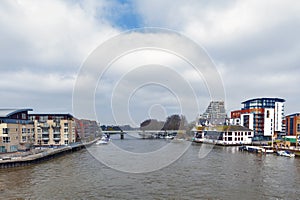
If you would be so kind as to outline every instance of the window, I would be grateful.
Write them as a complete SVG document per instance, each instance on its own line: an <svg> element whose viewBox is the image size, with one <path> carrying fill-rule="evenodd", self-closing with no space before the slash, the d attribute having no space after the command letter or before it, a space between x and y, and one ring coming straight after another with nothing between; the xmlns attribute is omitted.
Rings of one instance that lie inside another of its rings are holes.
<svg viewBox="0 0 300 200"><path fill-rule="evenodd" d="M26 128L22 128L22 134L26 133Z"/></svg>
<svg viewBox="0 0 300 200"><path fill-rule="evenodd" d="M22 136L22 142L26 142L26 136Z"/></svg>
<svg viewBox="0 0 300 200"><path fill-rule="evenodd" d="M4 143L10 143L10 137L4 137L2 138L3 142Z"/></svg>
<svg viewBox="0 0 300 200"><path fill-rule="evenodd" d="M0 151L1 153L5 153L6 151L6 150L5 146L0 146Z"/></svg>
<svg viewBox="0 0 300 200"><path fill-rule="evenodd" d="M3 128L3 134L8 134L9 132L9 128Z"/></svg>
<svg viewBox="0 0 300 200"><path fill-rule="evenodd" d="M297 132L300 132L300 124L297 124Z"/></svg>
<svg viewBox="0 0 300 200"><path fill-rule="evenodd" d="M16 152L18 150L18 146L17 145L14 145L10 146L10 151L12 152Z"/></svg>
<svg viewBox="0 0 300 200"><path fill-rule="evenodd" d="M232 132L228 132L228 136L232 136Z"/></svg>
<svg viewBox="0 0 300 200"><path fill-rule="evenodd" d="M26 114L24 113L22 113L22 119L26 119Z"/></svg>
<svg viewBox="0 0 300 200"><path fill-rule="evenodd" d="M228 141L232 141L232 137L228 137Z"/></svg>
<svg viewBox="0 0 300 200"><path fill-rule="evenodd" d="M68 133L68 129L66 127L64 130L64 133Z"/></svg>
<svg viewBox="0 0 300 200"><path fill-rule="evenodd" d="M64 127L68 127L68 123L64 123Z"/></svg>
<svg viewBox="0 0 300 200"><path fill-rule="evenodd" d="M46 122L48 120L48 116L40 116L40 117L39 121L42 122Z"/></svg>
<svg viewBox="0 0 300 200"><path fill-rule="evenodd" d="M64 144L68 144L69 143L67 139L66 141L65 139Z"/></svg>

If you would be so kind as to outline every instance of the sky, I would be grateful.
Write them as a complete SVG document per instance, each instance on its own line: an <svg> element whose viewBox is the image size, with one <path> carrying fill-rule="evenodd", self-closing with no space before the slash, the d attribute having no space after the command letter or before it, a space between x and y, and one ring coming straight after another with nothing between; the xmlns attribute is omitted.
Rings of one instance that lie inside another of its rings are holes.
<svg viewBox="0 0 300 200"><path fill-rule="evenodd" d="M286 99L285 114L300 112L299 90L300 58L300 2L295 0L284 1L280 0L267 1L263 0L244 1L170 0L70 0L64 1L54 0L34 1L2 0L0 4L0 79L1 91L0 108L33 108L35 112L76 113L77 118L94 118L94 116L74 111L74 99L73 92L83 67L97 48L101 50L102 44L125 33L133 35L127 44L134 46L150 38L152 33L142 32L137 33L127 31L135 28L156 27L180 34L201 47L214 65L221 79L227 113L241 108L241 102L248 99L260 97L277 97ZM136 126L147 118L165 119L169 114L184 114L190 122L204 112L210 100L222 100L212 98L204 76L198 73L176 53L150 49L141 49L130 52L115 59L102 76L94 77L98 82L94 89L94 110L98 121L102 124L129 124ZM176 43L171 39L174 35L166 33L156 33L163 42L175 48L184 44ZM103 52L99 59L104 59L111 52ZM80 107L85 110L84 104Z"/></svg>

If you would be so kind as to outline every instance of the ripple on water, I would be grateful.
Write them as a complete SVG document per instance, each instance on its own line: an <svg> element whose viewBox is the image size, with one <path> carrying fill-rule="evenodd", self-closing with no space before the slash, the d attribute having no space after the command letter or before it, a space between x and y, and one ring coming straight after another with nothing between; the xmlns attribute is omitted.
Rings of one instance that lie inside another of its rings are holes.
<svg viewBox="0 0 300 200"><path fill-rule="evenodd" d="M22 168L0 170L0 186L1 198L6 199L116 199L241 199L296 199L299 197L300 185L300 158L291 159L272 155L263 156L237 151L236 147L216 147L203 159L198 159L198 152L202 145L192 145L186 153L176 162L161 170L150 173L138 174L125 173L111 169L98 161L90 155L88 151L84 150L49 161L39 164ZM140 140L132 141L131 147ZM121 146L126 145L126 141L119 144Z"/></svg>

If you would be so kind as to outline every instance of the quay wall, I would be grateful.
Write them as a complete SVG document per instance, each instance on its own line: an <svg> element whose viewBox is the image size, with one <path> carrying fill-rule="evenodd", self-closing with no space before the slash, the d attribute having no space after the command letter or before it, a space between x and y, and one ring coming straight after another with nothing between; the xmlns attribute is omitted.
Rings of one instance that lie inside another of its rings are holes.
<svg viewBox="0 0 300 200"><path fill-rule="evenodd" d="M45 161L50 160L57 157L70 153L81 150L87 146L91 145L97 141L95 139L94 141L87 143L82 143L74 145L64 147L55 149L48 149L45 151L35 154L27 156L8 159L0 160L0 169L6 168L21 167L39 163Z"/></svg>

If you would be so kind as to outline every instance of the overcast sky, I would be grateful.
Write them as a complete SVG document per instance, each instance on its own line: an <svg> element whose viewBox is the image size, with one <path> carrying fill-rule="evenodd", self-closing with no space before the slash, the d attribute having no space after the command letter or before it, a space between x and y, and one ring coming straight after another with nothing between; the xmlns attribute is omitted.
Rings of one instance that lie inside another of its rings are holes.
<svg viewBox="0 0 300 200"><path fill-rule="evenodd" d="M133 0L108 1L100 0L78 0L61 1L53 0L33 1L1 0L0 5L0 80L1 90L0 107L33 108L35 112L61 112L74 113L72 107L72 94L76 80L82 66L96 48L109 39L129 29L147 27L159 27L174 30L192 40L202 47L215 65L223 83L225 94L225 100L227 112L241 108L241 102L250 98L263 97L278 97L286 99L285 114L300 112L299 90L300 82L300 1L286 1L280 0L266 1L262 0L243 1L153 0L149 1ZM167 115L182 112L182 106L177 99L182 99L188 107L185 114L191 122L197 115L205 110L211 99L203 78L199 76L174 54L161 51L142 50L131 53L116 60L109 69L99 80L95 94L95 109L99 123L108 124L119 123L137 125L143 120L150 117L164 119ZM193 92L183 89L181 93L169 87L180 87L175 85L185 83L193 88ZM119 104L124 104L128 107L129 117L118 112ZM188 100L193 98L197 99L198 107ZM129 96L123 95L122 91L130 92ZM155 78L153 84L149 84L151 77ZM162 84L157 80L170 80ZM150 79L145 83L140 82L145 78ZM148 38L147 32L142 36Z"/></svg>

